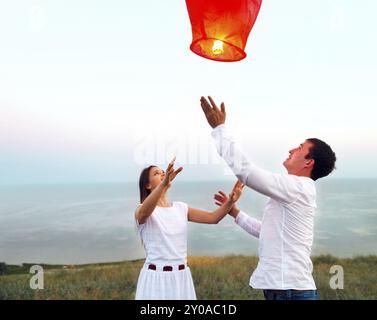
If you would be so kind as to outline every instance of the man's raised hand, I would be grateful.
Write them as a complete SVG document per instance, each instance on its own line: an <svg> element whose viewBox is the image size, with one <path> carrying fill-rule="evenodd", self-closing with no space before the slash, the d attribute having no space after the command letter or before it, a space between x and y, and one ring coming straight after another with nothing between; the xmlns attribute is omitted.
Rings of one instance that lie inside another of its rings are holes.
<svg viewBox="0 0 377 320"><path fill-rule="evenodd" d="M225 109L225 105L222 101L220 108L220 110L217 106L211 97L209 95L208 97L209 103L206 98L202 96L200 100L201 102L201 106L209 124L213 128L217 127L217 126L225 123L226 115Z"/></svg>

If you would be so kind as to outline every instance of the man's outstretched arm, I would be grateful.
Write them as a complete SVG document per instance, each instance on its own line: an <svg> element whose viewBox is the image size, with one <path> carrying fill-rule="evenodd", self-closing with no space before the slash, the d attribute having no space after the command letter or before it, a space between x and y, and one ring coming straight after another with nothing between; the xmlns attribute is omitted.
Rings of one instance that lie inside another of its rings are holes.
<svg viewBox="0 0 377 320"><path fill-rule="evenodd" d="M261 221L251 217L242 211L238 211L240 212L235 216L235 222L243 229L250 234L259 239L261 227Z"/></svg>
<svg viewBox="0 0 377 320"><path fill-rule="evenodd" d="M242 211L234 204L231 208L228 214L232 216L235 219L235 223L239 225L243 229L250 234L257 238L259 238L260 233L261 229L261 221L251 217ZM218 193L214 195L215 203L216 205L221 206L228 201L228 197L223 191L219 191Z"/></svg>
<svg viewBox="0 0 377 320"><path fill-rule="evenodd" d="M209 97L210 103L203 97L201 99L201 105L208 122L214 128L212 135L215 141L217 150L219 154L226 162L240 181L256 191L279 201L290 203L296 200L300 191L300 182L298 178L294 176L275 174L262 169L251 163L244 155L235 140L230 134L224 125L226 116L225 111L225 105L221 103L221 111L216 105L213 100Z"/></svg>

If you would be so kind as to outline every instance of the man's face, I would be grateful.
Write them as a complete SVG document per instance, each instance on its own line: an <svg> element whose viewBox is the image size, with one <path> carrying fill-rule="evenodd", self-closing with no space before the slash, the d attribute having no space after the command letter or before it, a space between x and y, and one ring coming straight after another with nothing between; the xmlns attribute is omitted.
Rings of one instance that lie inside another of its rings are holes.
<svg viewBox="0 0 377 320"><path fill-rule="evenodd" d="M286 169L287 169L288 173L290 173L294 174L299 172L306 167L307 167L310 162L306 157L308 154L310 149L313 145L310 141L306 141L302 143L297 147L289 151L289 157L285 160L283 164Z"/></svg>

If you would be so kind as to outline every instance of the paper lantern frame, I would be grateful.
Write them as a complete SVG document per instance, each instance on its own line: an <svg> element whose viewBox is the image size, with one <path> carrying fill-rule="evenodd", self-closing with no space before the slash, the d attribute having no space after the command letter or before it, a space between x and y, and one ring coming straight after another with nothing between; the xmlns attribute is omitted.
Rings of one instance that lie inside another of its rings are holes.
<svg viewBox="0 0 377 320"><path fill-rule="evenodd" d="M207 59L224 62L229 62L240 61L246 57L245 48L249 34L254 25L259 12L262 0L186 0L187 8L192 28L192 42L189 49L196 54Z"/></svg>

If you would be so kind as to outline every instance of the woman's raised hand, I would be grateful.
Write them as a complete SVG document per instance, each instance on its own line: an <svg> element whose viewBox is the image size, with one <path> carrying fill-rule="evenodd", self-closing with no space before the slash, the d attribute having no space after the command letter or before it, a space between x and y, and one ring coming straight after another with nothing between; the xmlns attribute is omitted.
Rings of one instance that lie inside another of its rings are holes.
<svg viewBox="0 0 377 320"><path fill-rule="evenodd" d="M237 202L240 197L242 193L242 189L244 188L244 184L242 184L238 179L234 186L231 193L229 195L230 201L234 203Z"/></svg>
<svg viewBox="0 0 377 320"><path fill-rule="evenodd" d="M163 179L162 183L165 187L169 188L171 185L171 183L177 175L177 174L183 170L183 167L180 167L176 170L174 170L174 163L176 159L176 157L175 156L169 164L166 170L164 179Z"/></svg>

